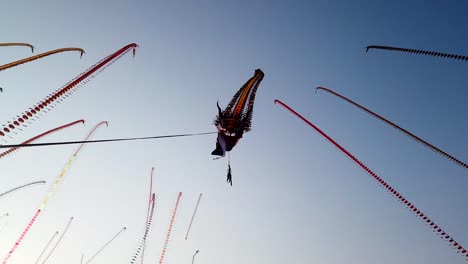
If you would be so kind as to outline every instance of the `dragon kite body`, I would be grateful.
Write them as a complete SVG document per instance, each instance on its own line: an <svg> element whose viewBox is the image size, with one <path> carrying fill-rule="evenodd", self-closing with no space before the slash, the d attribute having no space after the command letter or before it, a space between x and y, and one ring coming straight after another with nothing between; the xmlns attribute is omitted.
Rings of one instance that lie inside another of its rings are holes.
<svg viewBox="0 0 468 264"><path fill-rule="evenodd" d="M260 69L256 69L253 77L248 80L239 90L234 96L223 112L218 104L217 103L218 113L214 121L214 125L218 128L218 136L216 144L216 149L210 154L214 155L224 157L226 152L231 151L243 134L251 130L251 124L254 102L257 89L265 74Z"/></svg>

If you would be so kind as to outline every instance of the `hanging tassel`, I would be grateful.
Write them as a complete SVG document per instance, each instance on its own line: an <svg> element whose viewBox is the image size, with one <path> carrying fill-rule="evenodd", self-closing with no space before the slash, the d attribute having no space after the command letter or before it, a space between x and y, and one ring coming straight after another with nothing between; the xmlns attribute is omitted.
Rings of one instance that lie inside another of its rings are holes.
<svg viewBox="0 0 468 264"><path fill-rule="evenodd" d="M227 182L230 183L231 187L232 185L232 177L230 164L230 160L229 151L228 154L228 167L227 178Z"/></svg>
<svg viewBox="0 0 468 264"><path fill-rule="evenodd" d="M230 165L228 165L227 181L232 187L232 178L231 169Z"/></svg>

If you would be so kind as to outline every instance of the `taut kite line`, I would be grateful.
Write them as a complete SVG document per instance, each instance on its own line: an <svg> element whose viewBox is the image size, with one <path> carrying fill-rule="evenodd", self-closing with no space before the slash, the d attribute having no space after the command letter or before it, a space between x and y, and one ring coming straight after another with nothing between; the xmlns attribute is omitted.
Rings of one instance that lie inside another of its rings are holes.
<svg viewBox="0 0 468 264"><path fill-rule="evenodd" d="M19 65L33 61L39 59L55 54L65 52L75 51L79 51L80 53L80 59L85 52L82 48L76 48L72 47L74 48L63 48L50 51L46 52L33 56L25 58L20 60L5 64L0 66L0 71L2 71Z"/></svg>
<svg viewBox="0 0 468 264"><path fill-rule="evenodd" d="M79 88L82 83L90 80L117 60L132 49L135 55L135 50L138 46L137 44L133 43L122 48L98 62L59 89L45 98L34 106L17 117L12 123L3 126L0 130L0 139L5 139L6 135L10 133L15 129L32 117L37 116L41 112L46 112L47 107L51 107L51 104L66 98Z"/></svg>
<svg viewBox="0 0 468 264"><path fill-rule="evenodd" d="M31 138L24 142L19 145L26 145L31 143L42 138L43 137L55 132L59 131L63 129L80 123L84 124L84 120L82 119L70 123L68 124L63 125L47 131L36 136L32 138ZM17 150L18 150L18 147L13 147L1 153L0 154L0 159L12 153Z"/></svg>
<svg viewBox="0 0 468 264"><path fill-rule="evenodd" d="M54 238L58 235L58 231L56 231L52 237L51 237L46 245L39 256L34 264L38 264L42 256L45 252L49 246L52 242Z"/></svg>
<svg viewBox="0 0 468 264"><path fill-rule="evenodd" d="M155 136L146 137L124 138L109 139L93 140L73 141L55 142L35 143L31 144L27 144L5 145L0 145L0 149L5 148L17 148L32 147L51 146L64 145L77 144L100 143L110 142L127 141L143 140L156 139L168 138L183 137L187 137L214 134L218 132L204 132L202 133L180 134L169 135Z"/></svg>
<svg viewBox="0 0 468 264"><path fill-rule="evenodd" d="M442 53L438 52L421 50L404 48L386 46L370 45L372 46L367 46L365 51L368 52L369 49L376 49L385 50L396 51L405 52L409 53L426 55L430 56L448 58L467 61L468 60L468 56L458 55L454 54Z"/></svg>
<svg viewBox="0 0 468 264"><path fill-rule="evenodd" d="M342 99L359 108L363 110L369 114L377 118L407 135L425 146L436 152L455 163L460 166L468 170L468 164L465 163L438 148L410 132L378 114L349 99L327 88L323 87L317 87L316 90L323 90Z"/></svg>
<svg viewBox="0 0 468 264"><path fill-rule="evenodd" d="M54 195L65 174L68 170L75 159L76 159L84 144L81 144L72 154L63 168L61 172L57 177L51 188L44 199L40 206L20 236L16 241L5 258L3 259L2 264L6 264L29 231L32 226L35 222L41 212L44 210L48 203L50 197ZM99 127L105 124L107 125L107 121L103 121L94 126L90 131L85 138L86 141L92 136Z"/></svg>
<svg viewBox="0 0 468 264"><path fill-rule="evenodd" d="M114 240L123 232L126 230L126 227L123 227L114 237L98 250L85 264L87 264L89 263L101 252Z"/></svg>
<svg viewBox="0 0 468 264"><path fill-rule="evenodd" d="M375 180L383 187L388 191L411 211L420 219L428 225L431 230L444 240L448 241L450 245L454 247L457 251L457 253L461 254L466 257L468 257L468 253L466 249L462 246L449 235L438 226L435 222L430 219L412 204L393 188L375 173L349 152L343 147L336 142L316 126L302 116L291 108L279 100L274 100L275 104L278 103L306 123L340 150L347 156L357 164L371 176Z"/></svg>
<svg viewBox="0 0 468 264"><path fill-rule="evenodd" d="M64 231L61 235L56 243L51 250L42 263L43 264L47 263L46 262L53 253L58 246L68 230L74 217L71 217Z"/></svg>
<svg viewBox="0 0 468 264"><path fill-rule="evenodd" d="M34 46L28 43L0 43L0 46L21 46L30 47L33 54L34 52Z"/></svg>

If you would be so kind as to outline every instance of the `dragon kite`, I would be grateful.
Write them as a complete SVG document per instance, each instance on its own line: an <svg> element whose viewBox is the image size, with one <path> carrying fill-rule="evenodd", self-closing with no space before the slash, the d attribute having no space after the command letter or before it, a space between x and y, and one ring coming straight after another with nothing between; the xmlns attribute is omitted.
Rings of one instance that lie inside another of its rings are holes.
<svg viewBox="0 0 468 264"><path fill-rule="evenodd" d="M214 124L218 130L218 135L216 143L216 147L211 154L217 156L215 160L225 156L226 152L230 152L245 132L249 132L251 129L251 124L255 97L257 89L264 77L264 73L259 69L256 69L253 77L252 77L237 91L223 112L217 102L218 114L214 120ZM228 177L227 181L232 185L230 164L228 160Z"/></svg>

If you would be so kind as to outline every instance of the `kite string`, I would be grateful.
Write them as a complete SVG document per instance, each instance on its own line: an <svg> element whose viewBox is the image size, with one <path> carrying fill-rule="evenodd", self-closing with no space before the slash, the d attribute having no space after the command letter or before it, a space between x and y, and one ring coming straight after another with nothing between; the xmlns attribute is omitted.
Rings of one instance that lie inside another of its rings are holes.
<svg viewBox="0 0 468 264"><path fill-rule="evenodd" d="M169 226L165 240L165 241L161 254L159 261L159 264L162 264L164 260L165 255L171 234L177 211L182 194L182 192L179 192L177 199L176 204L173 211Z"/></svg>
<svg viewBox="0 0 468 264"><path fill-rule="evenodd" d="M200 193L195 209L193 214L188 228L187 231L186 235L185 240L187 240L189 233L191 229L192 224L198 208L202 195L202 193Z"/></svg>
<svg viewBox="0 0 468 264"><path fill-rule="evenodd" d="M116 235L95 253L86 263L87 264L91 262L91 260L92 260L103 250L114 240L123 232L126 230L126 227L123 227Z"/></svg>
<svg viewBox="0 0 468 264"><path fill-rule="evenodd" d="M46 250L52 242L54 238L58 235L58 231L56 231L52 237L50 239L40 254L35 262L35 264L37 264L40 260L40 259L45 252Z"/></svg>
<svg viewBox="0 0 468 264"><path fill-rule="evenodd" d="M53 253L61 241L68 230L69 227L73 219L73 217L71 217L64 231L60 237L59 238L57 242L46 257L42 263L43 264L46 262Z"/></svg>
<svg viewBox="0 0 468 264"><path fill-rule="evenodd" d="M468 170L468 164L465 163L445 152L426 141L420 138L414 134L403 128L394 123L378 114L349 99L327 88L323 87L317 87L316 90L323 90L342 99L355 106L363 110L369 114L377 118L407 135L432 150L450 160L460 166Z"/></svg>
<svg viewBox="0 0 468 264"><path fill-rule="evenodd" d="M419 218L425 222L431 228L433 232L437 232L438 236L442 238L443 240L447 240L451 246L454 246L459 254L463 254L463 256L468 257L468 251L438 226L435 222L430 219L387 183L375 173L349 152L343 147L339 144L317 127L301 115L285 104L278 100L275 100L275 103L279 103L285 108L302 120L324 137L331 143L343 152L347 156L351 159L370 175L376 181L387 190L396 198L401 202L409 209Z"/></svg>
<svg viewBox="0 0 468 264"><path fill-rule="evenodd" d="M14 147L18 148L23 147L32 147L49 146L64 145L77 144L100 143L109 142L130 141L141 140L158 139L167 138L184 137L188 137L204 135L215 134L219 132L204 132L202 133L179 134L159 136L142 137L128 138L103 139L99 140L91 140L75 141L55 142L37 143L22 145L23 144L13 145L0 145L0 149L5 148L10 148Z"/></svg>

